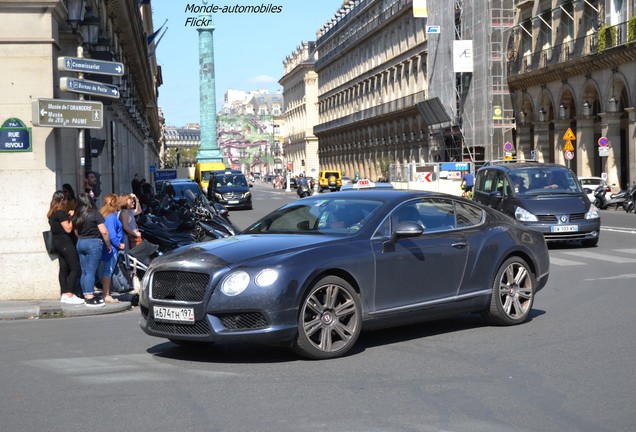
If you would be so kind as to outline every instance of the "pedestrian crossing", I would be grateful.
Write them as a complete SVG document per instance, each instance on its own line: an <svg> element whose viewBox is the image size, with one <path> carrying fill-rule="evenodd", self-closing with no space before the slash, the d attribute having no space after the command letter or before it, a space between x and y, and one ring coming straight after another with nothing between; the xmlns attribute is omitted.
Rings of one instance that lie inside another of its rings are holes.
<svg viewBox="0 0 636 432"><path fill-rule="evenodd" d="M33 360L24 362L34 368L44 370L56 375L64 376L69 379L85 385L117 385L123 383L182 380L184 371L193 380L223 378L237 376L239 374L194 367L182 368L176 373L174 366L158 360L153 356L146 354L129 354L127 355L115 355L96 357L81 357Z"/></svg>
<svg viewBox="0 0 636 432"><path fill-rule="evenodd" d="M617 249L606 252L598 252L586 250L550 250L550 262L551 266L588 266L592 264L604 263L623 264L636 264L636 248L630 248L626 249Z"/></svg>

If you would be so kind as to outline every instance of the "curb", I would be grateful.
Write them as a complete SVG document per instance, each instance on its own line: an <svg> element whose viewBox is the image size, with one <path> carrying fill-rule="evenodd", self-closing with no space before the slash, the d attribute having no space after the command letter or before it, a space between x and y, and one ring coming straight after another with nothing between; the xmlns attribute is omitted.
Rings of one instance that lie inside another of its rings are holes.
<svg viewBox="0 0 636 432"><path fill-rule="evenodd" d="M60 318L99 315L122 312L132 308L131 302L126 301L120 301L119 303L107 304L103 307L94 308L90 308L84 305L71 305L59 303L59 300L32 300L30 301L6 301L0 302L0 320L39 319Z"/></svg>

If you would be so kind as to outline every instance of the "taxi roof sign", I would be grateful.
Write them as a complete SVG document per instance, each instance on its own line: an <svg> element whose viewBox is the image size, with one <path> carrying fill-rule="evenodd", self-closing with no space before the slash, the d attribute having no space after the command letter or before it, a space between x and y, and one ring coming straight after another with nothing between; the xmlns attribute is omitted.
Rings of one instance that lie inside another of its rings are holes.
<svg viewBox="0 0 636 432"><path fill-rule="evenodd" d="M571 128L568 128L566 132L563 137L563 140L569 141L570 140L576 140L576 137Z"/></svg>

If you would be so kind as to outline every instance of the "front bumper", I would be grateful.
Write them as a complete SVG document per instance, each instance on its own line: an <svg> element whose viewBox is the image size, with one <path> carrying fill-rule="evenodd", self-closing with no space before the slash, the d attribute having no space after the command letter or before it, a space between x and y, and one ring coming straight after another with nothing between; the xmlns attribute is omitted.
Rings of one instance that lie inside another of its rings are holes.
<svg viewBox="0 0 636 432"><path fill-rule="evenodd" d="M297 333L297 308L289 302L281 302L276 287L269 289L258 288L235 297L229 297L214 288L219 279L215 277L210 279L200 273L195 274L187 272L164 272L171 277L158 280L166 275L152 275L141 292L139 305L141 314L139 324L143 331L149 335L174 340L215 343L220 341L253 342L269 344L285 342L291 342ZM162 307L169 308L186 309L195 313L193 322L163 319L154 310ZM175 278L170 273L180 273Z"/></svg>
<svg viewBox="0 0 636 432"><path fill-rule="evenodd" d="M524 222L524 225L540 232L544 235L546 242L576 241L592 239L599 237L601 224L600 219L585 219L560 223L556 222Z"/></svg>

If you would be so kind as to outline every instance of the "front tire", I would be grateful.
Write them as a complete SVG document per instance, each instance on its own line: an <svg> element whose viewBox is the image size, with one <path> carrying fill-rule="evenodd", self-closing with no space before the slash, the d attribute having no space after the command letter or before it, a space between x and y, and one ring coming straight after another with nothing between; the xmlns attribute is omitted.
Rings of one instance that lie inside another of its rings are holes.
<svg viewBox="0 0 636 432"><path fill-rule="evenodd" d="M495 325L516 325L527 321L533 304L536 287L536 283L535 276L526 262L522 259L518 257L511 257L502 264L493 281L491 300L489 309L483 313L486 320Z"/></svg>
<svg viewBox="0 0 636 432"><path fill-rule="evenodd" d="M341 278L334 276L326 276L311 287L301 303L298 320L298 334L291 348L299 355L311 359L328 359L342 356L352 348L359 336L361 329L361 306L358 294L351 285Z"/></svg>

